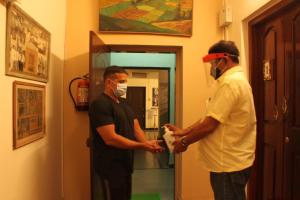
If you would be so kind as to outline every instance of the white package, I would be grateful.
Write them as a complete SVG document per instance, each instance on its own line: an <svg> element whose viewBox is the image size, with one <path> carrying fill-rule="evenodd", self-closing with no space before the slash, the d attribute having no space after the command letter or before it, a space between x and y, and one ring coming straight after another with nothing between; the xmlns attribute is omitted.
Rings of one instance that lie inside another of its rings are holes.
<svg viewBox="0 0 300 200"><path fill-rule="evenodd" d="M164 139L170 152L173 152L174 148L173 142L175 141L175 137L173 135L172 137L173 131L170 131L165 125L164 128L165 134L163 136Z"/></svg>

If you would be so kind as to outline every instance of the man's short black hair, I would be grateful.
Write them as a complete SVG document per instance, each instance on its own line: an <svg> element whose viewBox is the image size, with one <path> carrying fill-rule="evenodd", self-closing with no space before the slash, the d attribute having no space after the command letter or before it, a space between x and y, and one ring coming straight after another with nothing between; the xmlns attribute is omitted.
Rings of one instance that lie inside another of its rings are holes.
<svg viewBox="0 0 300 200"><path fill-rule="evenodd" d="M239 51L237 47L233 41L220 40L220 41L215 44L212 46L210 48L208 52L209 54L216 53L226 53L230 54L229 56L233 62L238 63L239 63Z"/></svg>
<svg viewBox="0 0 300 200"><path fill-rule="evenodd" d="M109 78L118 73L128 74L124 68L114 65L112 66L110 66L105 69L103 76L103 77L105 81L108 77Z"/></svg>

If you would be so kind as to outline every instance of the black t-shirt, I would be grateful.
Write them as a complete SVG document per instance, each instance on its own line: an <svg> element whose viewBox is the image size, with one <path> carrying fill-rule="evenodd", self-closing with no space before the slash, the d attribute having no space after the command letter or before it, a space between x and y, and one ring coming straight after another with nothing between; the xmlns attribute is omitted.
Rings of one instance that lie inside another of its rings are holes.
<svg viewBox="0 0 300 200"><path fill-rule="evenodd" d="M121 149L106 145L101 137L98 133L96 129L98 127L111 124L115 124L115 132L120 135L127 138L132 140L136 140L134 133L134 119L136 117L133 111L123 98L121 98L119 103L117 103L110 98L110 97L103 93L100 97L91 103L89 111L90 123L93 135L93 160L96 171L102 176L113 174L117 176L128 175L133 172L133 150Z"/></svg>

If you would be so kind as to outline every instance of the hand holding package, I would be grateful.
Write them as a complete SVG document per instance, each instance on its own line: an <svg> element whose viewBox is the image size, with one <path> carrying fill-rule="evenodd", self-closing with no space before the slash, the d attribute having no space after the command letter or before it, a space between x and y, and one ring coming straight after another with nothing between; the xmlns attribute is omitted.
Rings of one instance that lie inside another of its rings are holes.
<svg viewBox="0 0 300 200"><path fill-rule="evenodd" d="M173 134L173 131L170 131L165 125L164 128L165 134L163 136L164 139L170 152L173 152L174 148L173 142L175 141L175 137L171 134Z"/></svg>

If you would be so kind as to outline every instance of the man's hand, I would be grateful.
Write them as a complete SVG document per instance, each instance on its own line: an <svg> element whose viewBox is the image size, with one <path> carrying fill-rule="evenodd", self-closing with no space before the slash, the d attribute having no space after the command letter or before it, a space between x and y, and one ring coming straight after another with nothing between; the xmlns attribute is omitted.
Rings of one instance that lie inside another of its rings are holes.
<svg viewBox="0 0 300 200"><path fill-rule="evenodd" d="M164 141L160 140L149 140L145 142L144 141L145 146L145 150L149 151L153 153L159 153L164 151L164 148L158 144Z"/></svg>
<svg viewBox="0 0 300 200"><path fill-rule="evenodd" d="M168 124L163 125L165 126L171 131L173 131L173 134L171 135L181 137L186 135L186 133L182 130L184 129L181 129L175 126L176 125Z"/></svg>

